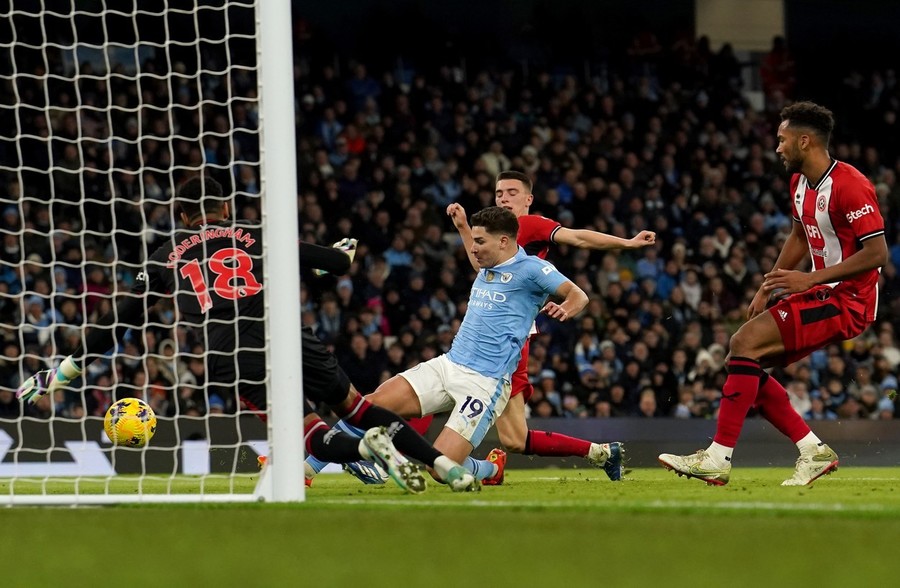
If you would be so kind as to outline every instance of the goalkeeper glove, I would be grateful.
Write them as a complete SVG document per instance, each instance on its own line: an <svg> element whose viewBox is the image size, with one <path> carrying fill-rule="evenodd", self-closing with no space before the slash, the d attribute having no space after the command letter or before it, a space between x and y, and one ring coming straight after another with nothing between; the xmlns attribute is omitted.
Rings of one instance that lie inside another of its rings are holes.
<svg viewBox="0 0 900 588"><path fill-rule="evenodd" d="M65 387L73 380L81 375L82 369L78 367L72 356L68 356L55 368L42 370L30 377L17 389L16 396L20 400L33 404L43 397Z"/></svg>
<svg viewBox="0 0 900 588"><path fill-rule="evenodd" d="M347 254L352 264L353 258L354 260L358 240L351 238L345 238L333 244L332 247L340 250ZM319 269L314 269L313 273L319 277L328 273L327 271Z"/></svg>

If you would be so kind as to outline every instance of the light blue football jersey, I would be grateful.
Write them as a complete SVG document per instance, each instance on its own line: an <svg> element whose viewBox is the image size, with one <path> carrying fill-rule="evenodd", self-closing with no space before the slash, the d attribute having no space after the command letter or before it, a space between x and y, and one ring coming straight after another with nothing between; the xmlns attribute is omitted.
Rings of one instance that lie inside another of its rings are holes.
<svg viewBox="0 0 900 588"><path fill-rule="evenodd" d="M535 318L549 296L568 280L550 263L537 257L527 255L520 246L515 256L506 262L492 268L481 268L471 290L466 315L447 355L450 360L486 376L498 378L507 377L514 371Z"/></svg>

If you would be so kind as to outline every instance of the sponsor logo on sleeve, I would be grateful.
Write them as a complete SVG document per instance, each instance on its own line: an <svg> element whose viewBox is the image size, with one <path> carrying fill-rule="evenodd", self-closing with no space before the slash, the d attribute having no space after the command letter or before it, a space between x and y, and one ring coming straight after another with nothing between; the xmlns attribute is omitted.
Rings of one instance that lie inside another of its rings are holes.
<svg viewBox="0 0 900 588"><path fill-rule="evenodd" d="M852 224L856 220L875 211L875 208L871 204L867 204L859 209L854 211L848 212L846 216L848 223Z"/></svg>

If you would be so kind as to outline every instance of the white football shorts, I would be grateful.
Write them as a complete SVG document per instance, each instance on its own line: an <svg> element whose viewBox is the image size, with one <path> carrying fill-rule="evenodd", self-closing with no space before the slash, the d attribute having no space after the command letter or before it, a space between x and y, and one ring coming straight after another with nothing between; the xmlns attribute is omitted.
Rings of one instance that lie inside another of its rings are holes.
<svg viewBox="0 0 900 588"><path fill-rule="evenodd" d="M446 426L457 432L477 448L487 432L505 408L509 400L511 388L509 378L499 379L485 376L451 361L443 354L399 374L409 382L419 398L423 416L451 410Z"/></svg>

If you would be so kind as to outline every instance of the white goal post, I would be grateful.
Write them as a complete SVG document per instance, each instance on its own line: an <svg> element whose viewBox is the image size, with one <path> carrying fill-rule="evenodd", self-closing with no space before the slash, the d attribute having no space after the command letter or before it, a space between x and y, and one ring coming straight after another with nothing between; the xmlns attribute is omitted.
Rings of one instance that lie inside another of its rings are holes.
<svg viewBox="0 0 900 588"><path fill-rule="evenodd" d="M0 235L3 239L0 284L0 505L274 501L304 501L296 165L291 0L36 0L32 2L0 2ZM54 366L83 342L84 331L129 290L145 259L179 227L173 198L179 183L204 168L232 194L232 216L262 225L266 323L268 408L263 415L229 397L223 398L205 386L208 357L201 331L183 323L171 298L165 298L148 313L147 325L130 327L111 353L96 359L66 391L26 407L13 398L16 386L38 370ZM138 396L152 405L160 422L153 440L143 449L113 448L103 431L103 413L113 399ZM268 455L268 465L260 472L256 456Z"/></svg>

